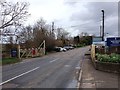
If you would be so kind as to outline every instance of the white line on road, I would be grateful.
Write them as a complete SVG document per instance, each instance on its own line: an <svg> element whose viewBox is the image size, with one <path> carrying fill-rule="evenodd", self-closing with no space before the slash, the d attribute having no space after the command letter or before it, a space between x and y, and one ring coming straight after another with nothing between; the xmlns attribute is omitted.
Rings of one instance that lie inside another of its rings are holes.
<svg viewBox="0 0 120 90"><path fill-rule="evenodd" d="M70 65L64 65L64 67L70 67Z"/></svg>
<svg viewBox="0 0 120 90"><path fill-rule="evenodd" d="M56 59L55 59L49 62L51 63L56 61L60 59L58 58Z"/></svg>
<svg viewBox="0 0 120 90"><path fill-rule="evenodd" d="M17 78L29 73L38 69L39 68L41 67L37 67L33 69L23 73L19 75L7 80L1 83L0 84L1 85L2 85L11 81Z"/></svg>

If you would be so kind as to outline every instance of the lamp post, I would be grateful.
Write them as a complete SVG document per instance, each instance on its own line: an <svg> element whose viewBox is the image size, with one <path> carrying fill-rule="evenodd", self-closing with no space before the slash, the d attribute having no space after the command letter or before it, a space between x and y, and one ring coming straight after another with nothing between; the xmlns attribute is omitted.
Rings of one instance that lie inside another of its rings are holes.
<svg viewBox="0 0 120 90"><path fill-rule="evenodd" d="M101 10L102 14L102 41L104 41L104 10Z"/></svg>

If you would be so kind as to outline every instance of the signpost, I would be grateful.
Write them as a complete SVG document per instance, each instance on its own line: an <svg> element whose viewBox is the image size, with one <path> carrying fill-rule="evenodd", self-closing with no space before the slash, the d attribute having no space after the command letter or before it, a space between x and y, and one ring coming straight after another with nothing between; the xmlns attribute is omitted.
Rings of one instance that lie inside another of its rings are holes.
<svg viewBox="0 0 120 90"><path fill-rule="evenodd" d="M119 53L120 43L120 37L111 37L107 38L107 39L106 43L107 42L106 44L109 48L111 53L112 52Z"/></svg>
<svg viewBox="0 0 120 90"><path fill-rule="evenodd" d="M110 46L108 47L113 46L120 46L120 37L110 37L112 38L107 38L107 46Z"/></svg>

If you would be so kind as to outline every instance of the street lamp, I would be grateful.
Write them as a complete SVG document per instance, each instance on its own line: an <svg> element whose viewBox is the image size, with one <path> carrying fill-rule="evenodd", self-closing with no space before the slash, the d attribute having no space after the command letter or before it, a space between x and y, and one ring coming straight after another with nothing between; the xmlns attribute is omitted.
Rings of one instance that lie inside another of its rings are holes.
<svg viewBox="0 0 120 90"><path fill-rule="evenodd" d="M103 16L102 17L102 41L104 41L104 10L101 10Z"/></svg>

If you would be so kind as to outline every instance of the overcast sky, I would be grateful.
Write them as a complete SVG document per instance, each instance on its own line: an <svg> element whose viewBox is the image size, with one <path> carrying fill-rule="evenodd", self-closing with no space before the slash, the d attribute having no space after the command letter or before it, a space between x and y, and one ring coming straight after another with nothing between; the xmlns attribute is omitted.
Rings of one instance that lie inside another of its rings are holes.
<svg viewBox="0 0 120 90"><path fill-rule="evenodd" d="M82 32L86 32L90 34L94 34L99 35L100 27L102 18L102 14L101 10L104 9L105 11L105 33L107 33L110 35L118 35L118 3L113 0L111 1L113 2L108 2L108 0L104 1L106 0L101 1L101 2L97 0L92 0L92 2L89 1L91 0L86 1L80 0L74 0L74 3L73 0L23 0L22 1L26 1L30 3L29 10L29 12L31 15L32 16L28 17L28 22L27 20L26 24L32 24L42 17L46 20L48 24L52 24L50 23L54 21L55 23L55 27L62 27L64 28L74 36L79 34ZM21 0L8 0L11 1L17 1L21 1Z"/></svg>

